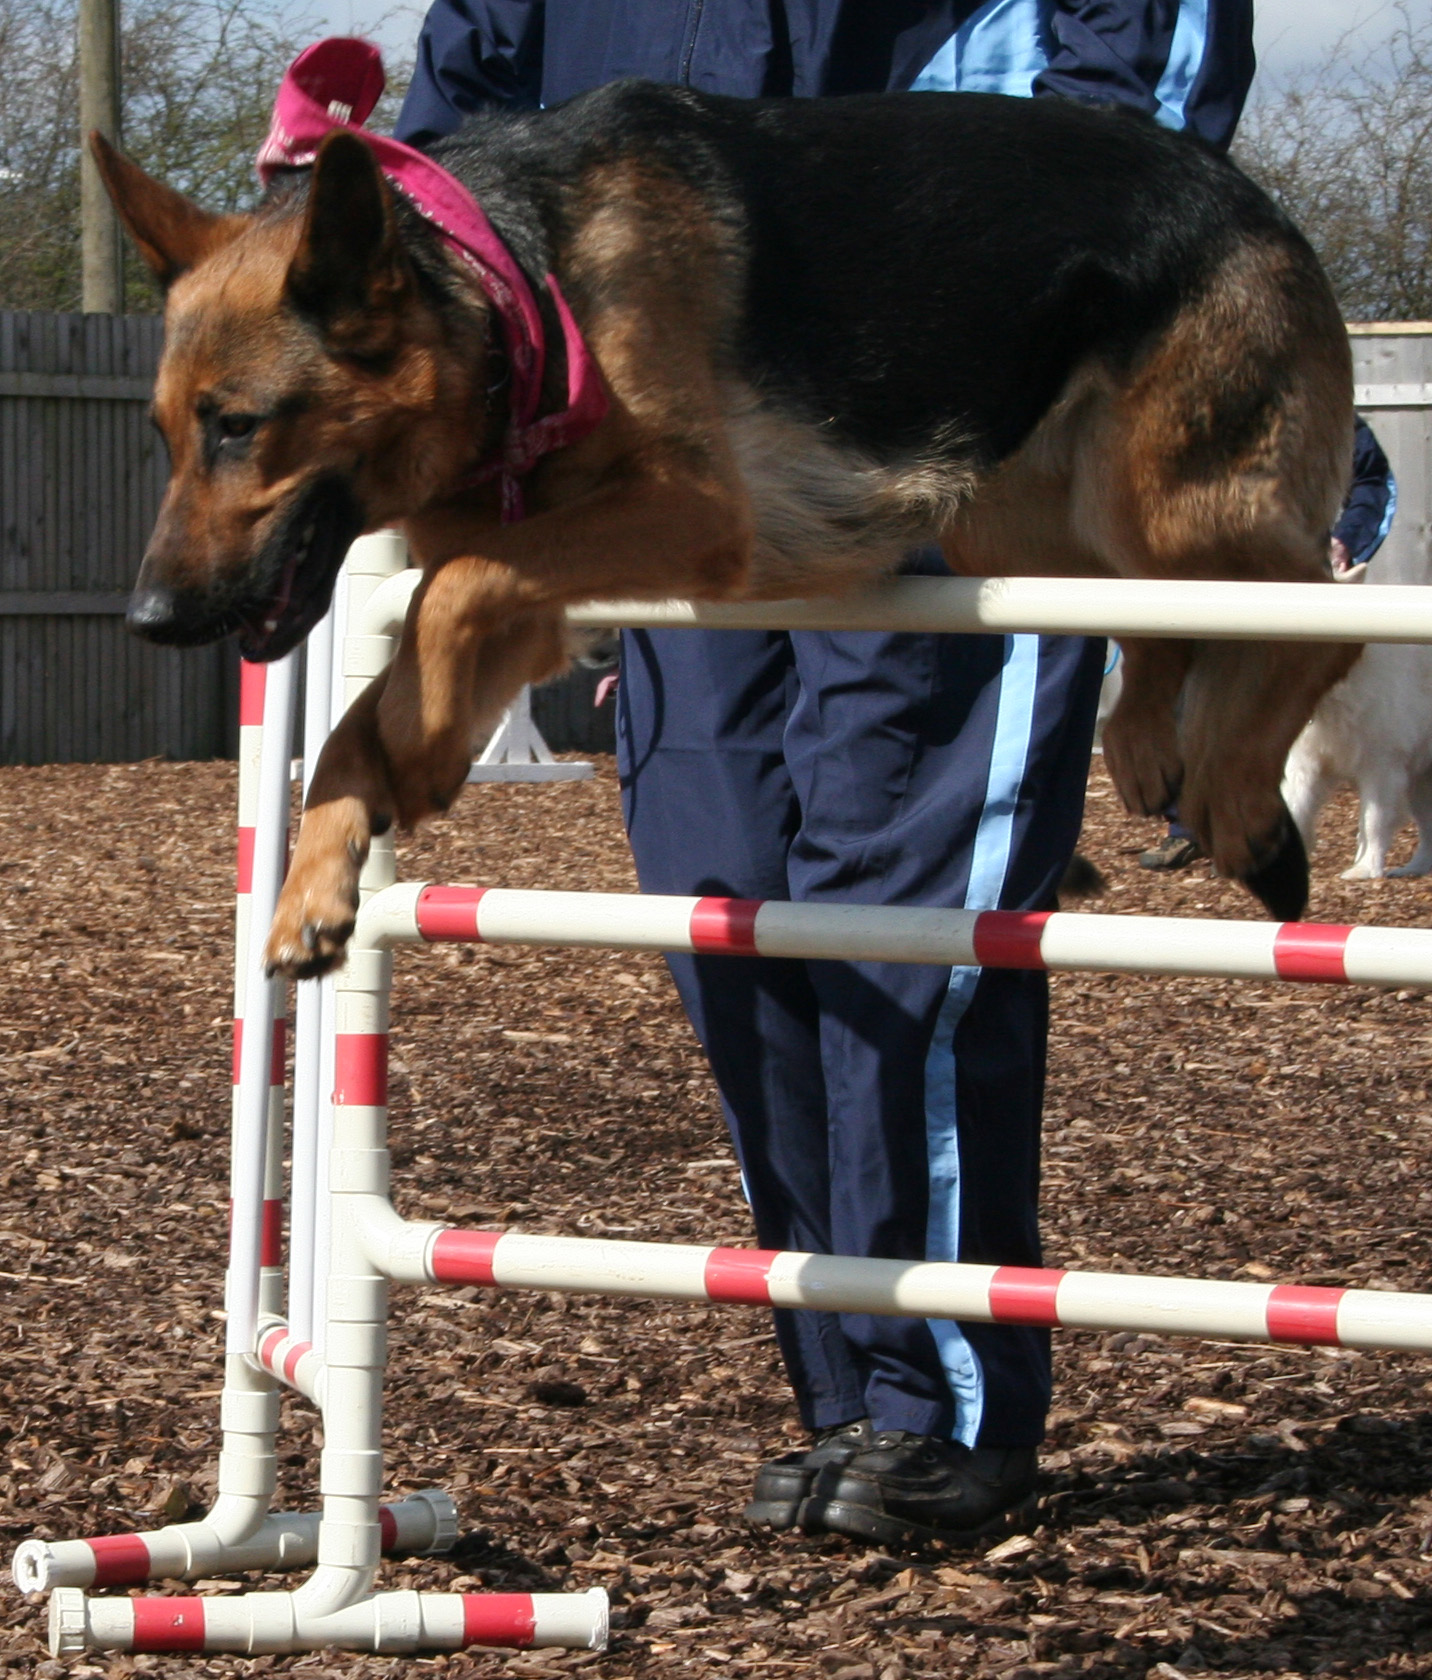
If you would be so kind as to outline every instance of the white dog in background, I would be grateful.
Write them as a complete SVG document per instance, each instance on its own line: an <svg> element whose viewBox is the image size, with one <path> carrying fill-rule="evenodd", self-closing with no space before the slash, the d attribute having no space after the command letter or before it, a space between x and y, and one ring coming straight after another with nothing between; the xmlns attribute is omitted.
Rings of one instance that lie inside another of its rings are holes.
<svg viewBox="0 0 1432 1680"><path fill-rule="evenodd" d="M1421 876L1432 872L1432 645L1369 644L1349 674L1326 695L1292 747L1285 768L1283 796L1311 855L1319 814L1342 782L1355 785L1360 801L1357 851L1352 865L1342 873L1344 879ZM1402 867L1386 869L1386 857L1409 816L1417 823L1419 840L1414 856ZM1368 568L1363 564L1339 580L1359 584Z"/></svg>

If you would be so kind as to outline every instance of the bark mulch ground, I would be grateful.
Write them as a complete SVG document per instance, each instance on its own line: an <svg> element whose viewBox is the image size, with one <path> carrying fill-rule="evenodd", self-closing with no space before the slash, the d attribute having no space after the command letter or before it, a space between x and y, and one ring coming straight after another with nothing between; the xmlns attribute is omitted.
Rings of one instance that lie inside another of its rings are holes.
<svg viewBox="0 0 1432 1680"><path fill-rule="evenodd" d="M609 1590L617 1629L607 1654L118 1658L52 1664L43 1652L43 1606L0 1594L0 1669L26 1677L286 1673L363 1680L413 1669L455 1676L828 1676L830 1680L913 1680L917 1676L1432 1675L1432 1366L1426 1358L1065 1332L1056 1339L1056 1392L1037 1529L980 1553L928 1549L894 1557L845 1540L751 1534L738 1518L755 1466L797 1437L766 1320L757 1310L456 1291L396 1295L388 1438L391 1489L442 1483L460 1502L464 1536L452 1558L386 1564L389 1585ZM154 764L0 770L0 1543L126 1530L201 1509L214 1487L228 1100L233 768ZM1050 1264L1415 1290L1429 1288L1432 1007L1423 993L1078 976L1056 979L1044 1218ZM404 1212L521 1229L745 1243L749 1230L711 1085L657 957L448 947L399 958L393 1099L398 1199ZM404 845L406 875L536 886L630 888L610 765L593 784L471 790L455 814ZM1201 869L1155 878L1134 864L1158 828L1124 818L1096 768L1084 846L1110 877L1103 910L1246 917L1248 901ZM1325 824L1312 913L1321 920L1426 924L1425 882L1342 883L1354 812L1344 800ZM312 1504L317 1451L309 1408L286 1403L283 1498Z"/></svg>

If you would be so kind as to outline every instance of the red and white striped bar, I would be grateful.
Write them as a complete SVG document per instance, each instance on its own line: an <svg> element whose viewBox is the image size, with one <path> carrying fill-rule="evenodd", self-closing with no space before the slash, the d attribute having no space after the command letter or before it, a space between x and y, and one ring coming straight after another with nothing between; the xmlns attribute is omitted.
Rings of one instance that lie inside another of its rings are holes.
<svg viewBox="0 0 1432 1680"><path fill-rule="evenodd" d="M1432 1295L936 1262L907 1262L771 1251L630 1242L448 1229L435 1236L427 1257L425 1281L505 1288L522 1288L1078 1329L1118 1329L1282 1343L1432 1350Z"/></svg>
<svg viewBox="0 0 1432 1680"><path fill-rule="evenodd" d="M578 1594L429 1594L389 1592L372 1596L341 1610L321 1615L306 1614L300 1593L252 1593L230 1598L189 1596L88 1599L81 1589L61 1588L50 1599L50 1649L56 1657L94 1649L138 1653L237 1652L252 1655L337 1647L393 1654L478 1647L601 1649L608 1632L607 1599L601 1588Z"/></svg>
<svg viewBox="0 0 1432 1680"><path fill-rule="evenodd" d="M311 1400L321 1400L318 1383L323 1363L311 1340L299 1337L285 1323L262 1328L258 1338L255 1356L260 1366L280 1381Z"/></svg>
<svg viewBox="0 0 1432 1680"><path fill-rule="evenodd" d="M231 1137L231 1198L230 1262L226 1279L226 1352L244 1357L251 1352L260 1313L276 1314L282 1293L275 1239L281 1220L281 1141L283 1072L281 1054L282 989L264 975L259 944L272 917L286 866L292 732L297 654L258 670L244 664L241 684L241 729L258 733L257 768L247 756L241 763L241 805L240 836L251 817L253 839L246 848L241 838L237 925L239 956L236 978L234 1115Z"/></svg>
<svg viewBox="0 0 1432 1680"><path fill-rule="evenodd" d="M24 1541L16 1553L11 1570L17 1589L29 1593L66 1587L107 1588L137 1585L156 1579L176 1579L215 1571L307 1567L316 1559L320 1518L316 1511L268 1516L247 1542L220 1546L201 1523L181 1524L154 1531L101 1536L79 1541ZM382 1552L429 1554L449 1551L458 1536L458 1517L452 1499L440 1489L423 1489L380 1508Z"/></svg>
<svg viewBox="0 0 1432 1680"><path fill-rule="evenodd" d="M912 962L1058 971L1097 971L1396 986L1432 986L1432 930L1041 912L984 911L461 887L401 883L373 896L360 915L357 944L378 947L413 941L471 941L823 959Z"/></svg>

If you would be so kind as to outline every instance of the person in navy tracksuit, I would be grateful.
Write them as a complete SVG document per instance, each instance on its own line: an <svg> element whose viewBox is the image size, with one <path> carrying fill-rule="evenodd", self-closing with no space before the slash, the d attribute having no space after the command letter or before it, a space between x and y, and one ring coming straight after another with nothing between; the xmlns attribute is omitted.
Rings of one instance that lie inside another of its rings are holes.
<svg viewBox="0 0 1432 1680"><path fill-rule="evenodd" d="M1075 638L667 631L624 635L618 730L626 819L644 890L808 901L1016 908L1048 908L1079 833L1104 644ZM762 1246L860 1255L1038 1265L1039 1134L1048 1025L1044 976L964 967L674 957L670 967L720 1087ZM425 21L398 135L416 143L448 133L485 101L542 106L631 74L729 95L810 96L890 89L960 89L1120 102L1226 150L1253 75L1251 0L545 0L436 0ZM844 1532L889 1544L928 1534L961 1537L987 1529L1031 1493L1051 1387L1048 1336L1034 1329L867 1316L779 1312L778 1339L812 1445L764 1467L746 1514L753 1520ZM911 569L944 571L938 555L918 555Z"/></svg>

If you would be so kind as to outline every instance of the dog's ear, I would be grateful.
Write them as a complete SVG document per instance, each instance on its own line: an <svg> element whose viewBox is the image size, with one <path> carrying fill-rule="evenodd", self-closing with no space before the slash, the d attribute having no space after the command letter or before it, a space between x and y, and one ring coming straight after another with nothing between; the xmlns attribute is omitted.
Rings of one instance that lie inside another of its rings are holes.
<svg viewBox="0 0 1432 1680"><path fill-rule="evenodd" d="M409 288L409 267L398 236L392 196L369 146L356 136L339 129L325 138L315 161L304 228L285 283L289 299L300 312L316 321L330 347L340 355L379 356L392 344L402 301Z"/></svg>
<svg viewBox="0 0 1432 1680"><path fill-rule="evenodd" d="M123 224L147 264L166 290L177 277L237 235L242 218L214 214L200 208L179 192L151 178L96 131L89 134L90 149L106 189Z"/></svg>

